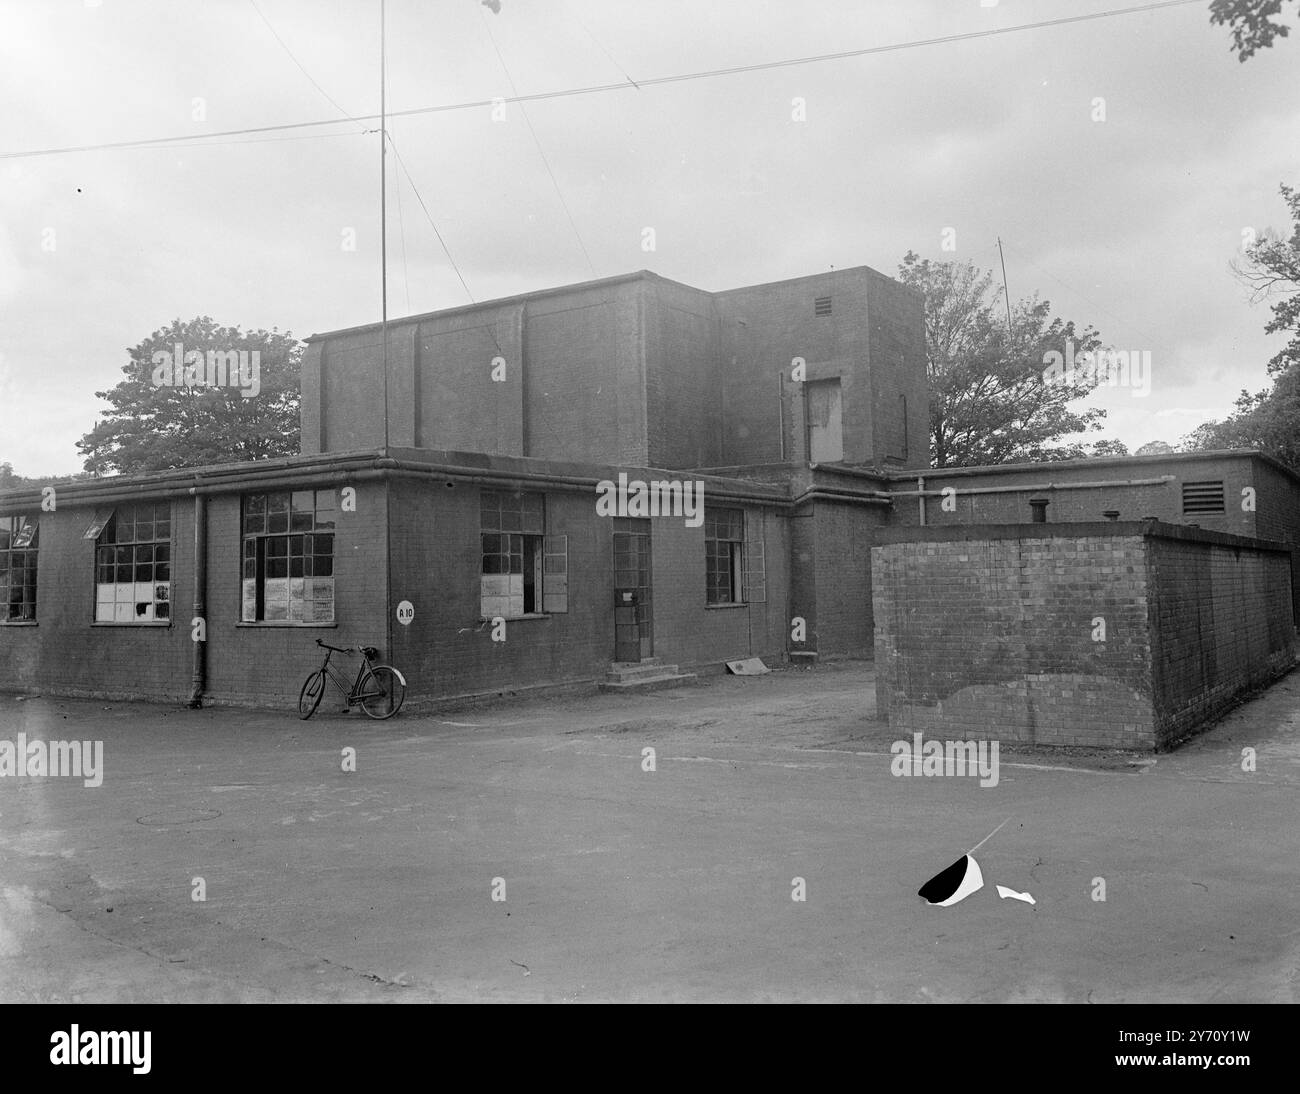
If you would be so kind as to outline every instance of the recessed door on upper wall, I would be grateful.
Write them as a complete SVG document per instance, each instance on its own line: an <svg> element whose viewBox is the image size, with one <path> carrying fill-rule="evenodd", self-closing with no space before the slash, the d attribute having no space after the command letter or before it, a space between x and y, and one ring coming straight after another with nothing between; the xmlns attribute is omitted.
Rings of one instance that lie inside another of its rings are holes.
<svg viewBox="0 0 1300 1094"><path fill-rule="evenodd" d="M841 381L837 379L811 381L806 384L809 460L814 463L830 463L843 461L843 454Z"/></svg>

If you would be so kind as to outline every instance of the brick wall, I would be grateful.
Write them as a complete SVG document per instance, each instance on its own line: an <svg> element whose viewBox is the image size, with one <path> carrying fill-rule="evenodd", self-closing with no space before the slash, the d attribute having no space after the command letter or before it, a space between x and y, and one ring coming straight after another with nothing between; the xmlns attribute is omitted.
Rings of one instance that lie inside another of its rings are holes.
<svg viewBox="0 0 1300 1094"><path fill-rule="evenodd" d="M77 504L42 514L36 626L0 626L0 688L38 688L58 694L187 701L192 688L193 546L194 501L184 498L172 501L171 622L168 626L94 623L94 542L81 537L96 508ZM240 623L241 591L240 494L209 496L207 502L206 696L214 700L293 706L304 678L322 660L313 640L318 636L333 645L386 644L384 633L384 487L376 482L357 484L358 513L339 513L335 541L335 626L293 627Z"/></svg>
<svg viewBox="0 0 1300 1094"><path fill-rule="evenodd" d="M1118 510L1121 522L1153 517L1171 523L1194 523L1211 530L1251 536L1257 535L1254 514L1241 509L1241 489L1253 484L1256 461L1249 454L1170 459L1147 458L1101 459L1058 464L1046 463L971 469L934 469L923 471L926 491L955 490L951 510L944 509L942 496L926 497L926 524L939 526L1030 521L1030 497L1048 497L1049 522L1101 521L1106 510ZM1200 481L1224 482L1225 513L1183 515L1182 483ZM896 523L914 525L920 521L916 498L900 498L896 508ZM905 485L895 478L891 490L915 490L915 478ZM1049 489L1050 484L1077 484L1072 488ZM1291 503L1300 502L1300 495L1292 485ZM978 492L991 487L999 488L995 493ZM1077 486L1105 481L1107 485ZM1135 481L1146 485L1123 485Z"/></svg>
<svg viewBox="0 0 1300 1094"><path fill-rule="evenodd" d="M708 606L706 586L706 551L703 527L691 528L678 519L664 518L653 521L652 543L655 607L655 656L684 667L716 666L725 660L757 656L779 661L785 646L785 619L788 602L789 542L785 521L772 511L734 501L720 501L716 504L745 511L746 537L761 536L764 542L766 599L734 606Z"/></svg>
<svg viewBox="0 0 1300 1094"><path fill-rule="evenodd" d="M923 298L918 292L876 271L867 270L869 335L868 358L872 392L875 442L872 463L881 467L927 468L930 463L928 393Z"/></svg>
<svg viewBox="0 0 1300 1094"><path fill-rule="evenodd" d="M1294 614L1300 621L1300 490L1294 477L1271 463L1257 458L1253 468L1253 484L1256 490L1255 505L1255 536L1285 544L1291 548L1291 577Z"/></svg>
<svg viewBox="0 0 1300 1094"><path fill-rule="evenodd" d="M189 499L172 502L171 569L171 601L175 618L171 625L95 624L95 542L81 537L94 516L94 508L61 504L55 512L40 513L37 583L36 626L0 625L0 688L45 690L70 695L105 695L122 698L155 697L179 700L188 698L193 664L189 625L193 592L193 506Z"/></svg>
<svg viewBox="0 0 1300 1094"><path fill-rule="evenodd" d="M524 380L526 455L545 459L586 461L644 466L648 463L646 428L644 359L640 335L640 290L637 280L542 297L528 302L524 328L525 353Z"/></svg>
<svg viewBox="0 0 1300 1094"><path fill-rule="evenodd" d="M1290 552L1253 549L1233 544L1162 535L1147 538L1155 706L1158 738L1162 744L1177 740L1217 717L1238 700L1242 693L1267 683L1293 663L1295 639L1290 582Z"/></svg>
<svg viewBox="0 0 1300 1094"><path fill-rule="evenodd" d="M807 363L807 380L839 378L841 382L845 462L870 463L872 451L873 405L867 364L869 335L867 286L869 270L858 268L716 293L719 321L724 427L722 464L766 463L781 460L781 422L784 415L786 459L806 460L806 435L803 425L803 384L789 382L792 357L802 357ZM831 315L816 316L814 306L816 298L831 297Z"/></svg>
<svg viewBox="0 0 1300 1094"><path fill-rule="evenodd" d="M528 685L591 679L603 674L613 656L612 577L602 585L595 578L612 573L612 542L606 534L609 524L595 519L593 494L588 492L537 489L544 494L546 533L569 536L569 612L507 622L505 642L492 641L491 627L481 624L481 551L480 486L465 481L417 479L393 482L392 593L394 605L406 598L416 609L413 623L393 628L393 661L406 673L412 698L463 695Z"/></svg>
<svg viewBox="0 0 1300 1094"><path fill-rule="evenodd" d="M812 604L805 600L802 614L809 619L809 642L802 646L792 643L790 649L814 649L822 654L832 653L871 654L874 639L871 573L871 549L882 520L881 510L855 503L819 500L810 505L810 527L806 533L810 542L803 544L799 565L807 568L809 581L805 596L811 595Z"/></svg>
<svg viewBox="0 0 1300 1094"><path fill-rule="evenodd" d="M393 483L393 602L409 599L416 609L413 624L393 629L393 661L407 673L413 697L468 695L519 687L601 679L614 659L613 525L609 519L596 515L594 491L523 486L544 493L547 535L568 535L568 612L507 622L505 642L493 642L490 627L480 623L480 485L402 480ZM655 657L687 667L752 655L779 657L788 592L788 544L783 520L760 507L728 502L746 510L756 534L765 538L767 600L734 608L709 608L706 603L704 529L687 527L679 516L651 519Z"/></svg>
<svg viewBox="0 0 1300 1094"><path fill-rule="evenodd" d="M411 431L415 446L434 449L490 451L508 455L524 455L522 303L432 318L400 331L400 340L414 339L415 353L413 372L416 386L409 404L395 403L393 409L410 404L419 413ZM493 361L499 356L504 363L500 380L493 379ZM407 445L413 442L393 436L392 445Z"/></svg>
<svg viewBox="0 0 1300 1094"><path fill-rule="evenodd" d="M383 442L384 414L381 362L382 345L378 329L367 329L338 337L322 344L317 359L318 382L304 387L301 413L306 437L312 431L307 424L312 417L318 421L317 435L320 452L357 451L381 447ZM318 392L319 406L312 407L309 394L313 388ZM399 371L399 360L390 360L390 378ZM401 339L390 338L390 349L403 343ZM400 401L390 401L390 405L401 405Z"/></svg>
<svg viewBox="0 0 1300 1094"><path fill-rule="evenodd" d="M295 706L304 678L319 667L324 653L315 646L316 637L334 646L374 645L387 655L385 531L387 503L385 483L373 480L351 484L356 491L356 512L337 512L334 545L335 624L331 626L292 626L241 623L240 508L242 494L213 496L208 502L208 625L206 696L218 702L253 703L272 706ZM349 678L355 674L359 661L334 655L334 661ZM341 478L334 481L314 479L314 488L343 487L347 481ZM324 702L331 703L340 698L331 687Z"/></svg>
<svg viewBox="0 0 1300 1094"><path fill-rule="evenodd" d="M704 292L645 272L389 323L389 445L672 468L806 459L805 384L790 380L791 361L803 357L808 381L839 380L842 399L843 461L854 465L925 466L928 456L923 317L918 295L884 275L863 267L717 293ZM360 451L382 445L384 435L380 330L360 327L319 337L309 345L303 364L303 452ZM506 381L492 382L490 362L499 354L507 363ZM814 301L828 296L831 312L817 316Z"/></svg>
<svg viewBox="0 0 1300 1094"><path fill-rule="evenodd" d="M997 738L1038 744L1138 748L1161 748L1215 718L1235 697L1269 679L1295 658L1289 587L1275 582L1287 570L1287 556L1245 539L1166 525L1125 522L1113 524L989 526L928 530L909 542L896 532L872 552L878 706L896 732L960 738ZM1234 637L1244 611L1258 617L1245 637Z"/></svg>
<svg viewBox="0 0 1300 1094"><path fill-rule="evenodd" d="M664 468L699 468L721 463L722 443L718 321L711 294L652 277L643 282L646 359L646 407L649 465Z"/></svg>

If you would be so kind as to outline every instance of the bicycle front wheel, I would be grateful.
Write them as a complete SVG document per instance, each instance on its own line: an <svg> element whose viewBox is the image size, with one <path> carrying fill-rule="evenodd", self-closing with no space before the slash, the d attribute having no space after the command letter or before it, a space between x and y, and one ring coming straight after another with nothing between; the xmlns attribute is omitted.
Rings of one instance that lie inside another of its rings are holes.
<svg viewBox="0 0 1300 1094"><path fill-rule="evenodd" d="M324 670L320 670L311 674L303 684L298 701L298 711L301 719L305 720L311 717L318 707L325 691L326 677Z"/></svg>
<svg viewBox="0 0 1300 1094"><path fill-rule="evenodd" d="M404 680L396 670L386 665L377 665L372 667L364 683L359 702L364 712L372 718L380 720L386 719L396 714L400 709L404 700L405 688Z"/></svg>

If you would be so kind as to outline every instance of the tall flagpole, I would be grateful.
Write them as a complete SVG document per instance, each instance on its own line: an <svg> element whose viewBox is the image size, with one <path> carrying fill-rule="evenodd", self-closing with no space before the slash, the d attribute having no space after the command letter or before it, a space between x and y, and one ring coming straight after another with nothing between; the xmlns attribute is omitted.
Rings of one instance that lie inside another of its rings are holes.
<svg viewBox="0 0 1300 1094"><path fill-rule="evenodd" d="M389 445L389 394L387 324L386 228L386 109L385 0L380 0L381 30L380 36L381 56L380 120L381 152L381 328L384 410L384 448L386 456Z"/></svg>
<svg viewBox="0 0 1300 1094"><path fill-rule="evenodd" d="M381 159L381 332L384 404L384 456L388 457L389 441L389 395L387 323L386 222L386 113L385 0L380 0L380 92L381 110L380 115ZM394 618L393 611L391 549L392 542L391 513L386 502L385 507L387 512L384 545L384 566L386 597L386 616L385 631L386 649L391 652L394 647ZM384 483L387 497L388 483Z"/></svg>

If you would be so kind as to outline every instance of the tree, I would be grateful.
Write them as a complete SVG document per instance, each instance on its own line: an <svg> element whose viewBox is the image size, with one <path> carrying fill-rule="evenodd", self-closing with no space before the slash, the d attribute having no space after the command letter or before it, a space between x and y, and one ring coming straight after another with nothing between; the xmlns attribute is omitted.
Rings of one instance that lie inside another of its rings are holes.
<svg viewBox="0 0 1300 1094"><path fill-rule="evenodd" d="M1233 266L1234 272L1251 290L1251 303L1272 298L1272 318L1265 327L1265 333L1289 333L1292 339L1268 362L1269 375L1276 376L1300 363L1300 189L1281 184L1280 191L1294 223L1289 238L1274 230L1265 230L1247 251L1243 260Z"/></svg>
<svg viewBox="0 0 1300 1094"><path fill-rule="evenodd" d="M1243 389L1236 401L1234 413L1222 420L1205 423L1183 440L1184 450L1203 450L1256 448L1300 471L1300 369L1293 367L1278 377L1271 389L1252 394Z"/></svg>
<svg viewBox="0 0 1300 1094"><path fill-rule="evenodd" d="M1234 405L1234 412L1221 421L1206 422L1182 441L1185 449L1257 448L1300 470L1300 190L1282 184L1280 189L1294 222L1289 239L1276 232L1266 232L1248 249L1244 261L1233 268L1252 291L1252 302L1273 297L1272 317L1265 327L1266 333L1290 333L1290 341L1268 362L1268 371L1274 382L1271 388L1253 394L1243 389Z"/></svg>
<svg viewBox="0 0 1300 1094"><path fill-rule="evenodd" d="M1244 62L1260 49L1271 47L1275 38L1288 36L1290 28L1280 23L1272 22L1271 16L1278 14L1284 4L1292 0L1213 0L1210 6L1212 25L1227 25L1231 28L1233 40L1232 50L1237 53L1239 62Z"/></svg>
<svg viewBox="0 0 1300 1094"><path fill-rule="evenodd" d="M1101 452L1091 453L1083 443L1056 443L1069 435L1101 429L1105 411L1097 408L1071 411L1069 404L1087 395L1106 377L1101 371L1073 367L1050 379L1044 376L1050 353L1068 355L1072 363L1102 349L1097 332L1050 315L1050 302L1032 298L1013 305L1010 332L992 287L992 274L968 263L932 262L909 251L899 268L899 279L924 293L933 467L968 466L1021 461L1051 461L1114 453L1115 442L1101 442Z"/></svg>
<svg viewBox="0 0 1300 1094"><path fill-rule="evenodd" d="M1100 440L1093 445L1093 450L1090 455L1096 457L1106 456L1123 457L1129 455L1127 447L1121 440ZM1138 454L1142 454L1140 449Z"/></svg>
<svg viewBox="0 0 1300 1094"><path fill-rule="evenodd" d="M1161 440L1154 440L1144 444L1138 448L1134 454L1140 456L1163 454L1172 454L1175 450L1171 444Z"/></svg>
<svg viewBox="0 0 1300 1094"><path fill-rule="evenodd" d="M184 323L179 318L127 351L131 359L121 370L126 378L110 391L95 393L113 406L76 445L85 458L83 466L90 472L144 473L189 466L257 460L296 454L299 449L299 376L302 346L289 332L259 330L244 332L236 327L222 327L205 315Z"/></svg>

